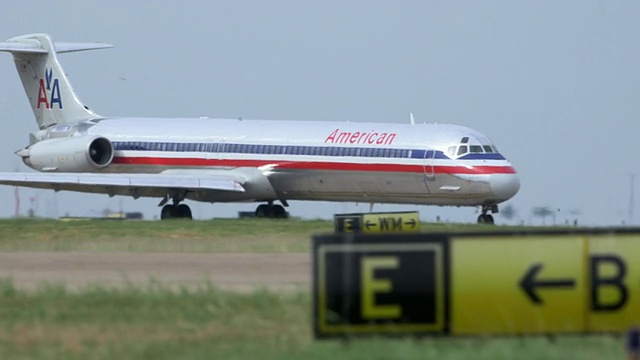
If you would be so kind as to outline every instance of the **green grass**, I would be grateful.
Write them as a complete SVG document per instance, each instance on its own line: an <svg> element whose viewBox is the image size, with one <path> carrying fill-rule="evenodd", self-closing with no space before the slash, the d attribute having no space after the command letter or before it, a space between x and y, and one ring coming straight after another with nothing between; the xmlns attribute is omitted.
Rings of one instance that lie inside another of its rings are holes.
<svg viewBox="0 0 640 360"><path fill-rule="evenodd" d="M327 221L276 220L262 219L219 219L208 221L139 221L93 220L64 222L55 220L0 220L0 251L84 251L173 252L308 252L311 234L332 232L332 224Z"/></svg>
<svg viewBox="0 0 640 360"><path fill-rule="evenodd" d="M277 294L262 290L247 294L225 292L205 283L196 291L172 291L160 284L152 283L143 288L128 286L117 289L92 287L70 292L59 286L47 286L31 292L22 291L8 282L0 283L0 358L47 359L122 359L126 358L159 359L357 359L617 359L623 359L623 338L605 335L541 337L488 338L362 339L348 341L330 340L314 341L311 333L310 300L308 293Z"/></svg>
<svg viewBox="0 0 640 360"><path fill-rule="evenodd" d="M0 220L0 251L70 251L129 252L257 252L262 253L285 252L309 252L311 234L330 233L334 231L332 221L318 220L301 220L295 219L283 220L255 219L217 219L206 221L188 221L184 220L164 221L83 220L66 222L55 220L8 219ZM522 227L448 224L422 224L422 232L445 232L501 230L506 231L522 230Z"/></svg>

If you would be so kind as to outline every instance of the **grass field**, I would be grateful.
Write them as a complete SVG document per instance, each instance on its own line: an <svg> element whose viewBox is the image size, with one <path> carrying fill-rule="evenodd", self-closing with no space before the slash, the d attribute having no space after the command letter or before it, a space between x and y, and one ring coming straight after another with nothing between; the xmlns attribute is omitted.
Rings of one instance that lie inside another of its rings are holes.
<svg viewBox="0 0 640 360"><path fill-rule="evenodd" d="M123 251L140 252L258 252L262 253L279 252L309 252L311 234L330 233L334 231L332 221L320 220L305 221L293 219L283 220L255 219L218 219L207 221L188 221L184 220L164 221L87 220L63 222L56 220L36 220L24 219L14 220L0 219L0 251L94 251L119 252ZM521 227L448 224L422 224L422 231L426 232L508 230L521 230Z"/></svg>
<svg viewBox="0 0 640 360"><path fill-rule="evenodd" d="M225 219L206 221L188 221L184 220L166 221L142 221L94 220L62 222L55 220L22 220L0 220L0 251L50 251L177 252L308 252L310 245L310 234L332 232L332 223L327 221L305 221L295 220L283 221L263 219Z"/></svg>
<svg viewBox="0 0 640 360"><path fill-rule="evenodd" d="M349 341L330 340L314 341L311 332L309 295L305 293L281 295L259 290L251 294L225 293L205 283L199 290L187 292L170 291L159 284L150 284L144 288L125 287L118 290L94 287L71 293L60 287L44 287L35 292L23 292L6 281L0 285L0 358L111 359L137 358L156 359L380 359L617 359L623 359L623 339L609 335L505 338L362 339Z"/></svg>
<svg viewBox="0 0 640 360"><path fill-rule="evenodd" d="M174 359L178 358L213 359L401 359L624 359L622 337L607 335L540 337L387 339L379 338L348 341L329 340L314 341L311 331L311 300L308 292L279 294L261 290L251 293L225 292L207 283L195 290L176 291L156 282L141 287L132 285L116 288L96 286L68 291L63 284L43 286L37 290L25 291L8 280L0 283L0 359L56 359L117 358ZM245 252L280 253L309 251L311 234L332 232L330 221L283 221L259 219L206 221L110 221L0 220L0 251L187 252ZM498 229L509 231L518 228L469 225L423 224L423 231L443 232L448 231Z"/></svg>

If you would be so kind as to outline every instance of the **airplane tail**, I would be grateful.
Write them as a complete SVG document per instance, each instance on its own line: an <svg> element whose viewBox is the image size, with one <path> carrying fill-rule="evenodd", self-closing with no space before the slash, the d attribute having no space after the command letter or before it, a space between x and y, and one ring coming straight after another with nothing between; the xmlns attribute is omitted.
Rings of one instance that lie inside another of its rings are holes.
<svg viewBox="0 0 640 360"><path fill-rule="evenodd" d="M57 58L57 53L80 51L112 47L112 45L99 43L54 43L47 34L31 34L11 38L4 42L0 42L0 51L8 52L12 54L25 91L33 110L37 122L40 129L44 129L56 124L71 123L98 118L98 115L82 103L73 90Z"/></svg>

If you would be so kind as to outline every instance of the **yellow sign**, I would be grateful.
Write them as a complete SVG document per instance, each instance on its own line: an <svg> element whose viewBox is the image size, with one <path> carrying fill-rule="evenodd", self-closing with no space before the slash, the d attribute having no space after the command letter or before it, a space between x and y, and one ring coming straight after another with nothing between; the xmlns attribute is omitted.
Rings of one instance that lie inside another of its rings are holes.
<svg viewBox="0 0 640 360"><path fill-rule="evenodd" d="M420 229L419 212L393 212L391 213L369 213L337 214L334 215L334 224L336 233L419 233Z"/></svg>
<svg viewBox="0 0 640 360"><path fill-rule="evenodd" d="M588 238L588 249L589 255L587 264L586 275L591 285L587 294L588 316L587 332L614 331L624 331L635 325L640 325L640 234L612 234L610 235L593 235Z"/></svg>
<svg viewBox="0 0 640 360"><path fill-rule="evenodd" d="M336 235L314 238L314 322L317 335L434 333L457 335L508 335L531 334L622 332L640 324L640 232L628 230L578 230L571 232L532 232L520 234L491 233L439 234Z"/></svg>
<svg viewBox="0 0 640 360"><path fill-rule="evenodd" d="M418 212L405 212L401 213L373 213L363 214L361 224L363 233L393 232L416 233L420 232L420 224Z"/></svg>
<svg viewBox="0 0 640 360"><path fill-rule="evenodd" d="M557 235L553 236L535 235L536 236L454 237L451 243L451 285L452 303L451 308L452 334L461 335L490 334L528 334L558 332L581 332L585 327L585 294L587 288L583 274L584 244L580 236Z"/></svg>
<svg viewBox="0 0 640 360"><path fill-rule="evenodd" d="M585 234L580 235L564 234L546 235L534 234L523 236L453 236L451 245L452 334L464 335L479 334L524 334L570 332L620 332L640 323L640 234Z"/></svg>

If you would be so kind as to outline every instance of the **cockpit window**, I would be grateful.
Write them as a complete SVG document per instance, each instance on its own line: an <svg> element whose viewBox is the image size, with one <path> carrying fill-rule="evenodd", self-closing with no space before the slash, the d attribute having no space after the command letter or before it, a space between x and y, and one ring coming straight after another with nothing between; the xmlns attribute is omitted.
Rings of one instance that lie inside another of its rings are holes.
<svg viewBox="0 0 640 360"><path fill-rule="evenodd" d="M470 148L470 152L473 153L482 153L483 151L483 150L482 146L478 145L471 145Z"/></svg>
<svg viewBox="0 0 640 360"><path fill-rule="evenodd" d="M489 145L483 145L484 151L487 153L492 153L494 152L491 146Z"/></svg>
<svg viewBox="0 0 640 360"><path fill-rule="evenodd" d="M468 143L469 139L469 137L464 137L461 139L461 143L464 144Z"/></svg>
<svg viewBox="0 0 640 360"><path fill-rule="evenodd" d="M457 155L459 156L467 153L467 146L465 145L461 145L458 149L458 153Z"/></svg>
<svg viewBox="0 0 640 360"><path fill-rule="evenodd" d="M455 156L456 148L455 146L450 146L447 151L447 153L451 156Z"/></svg>

